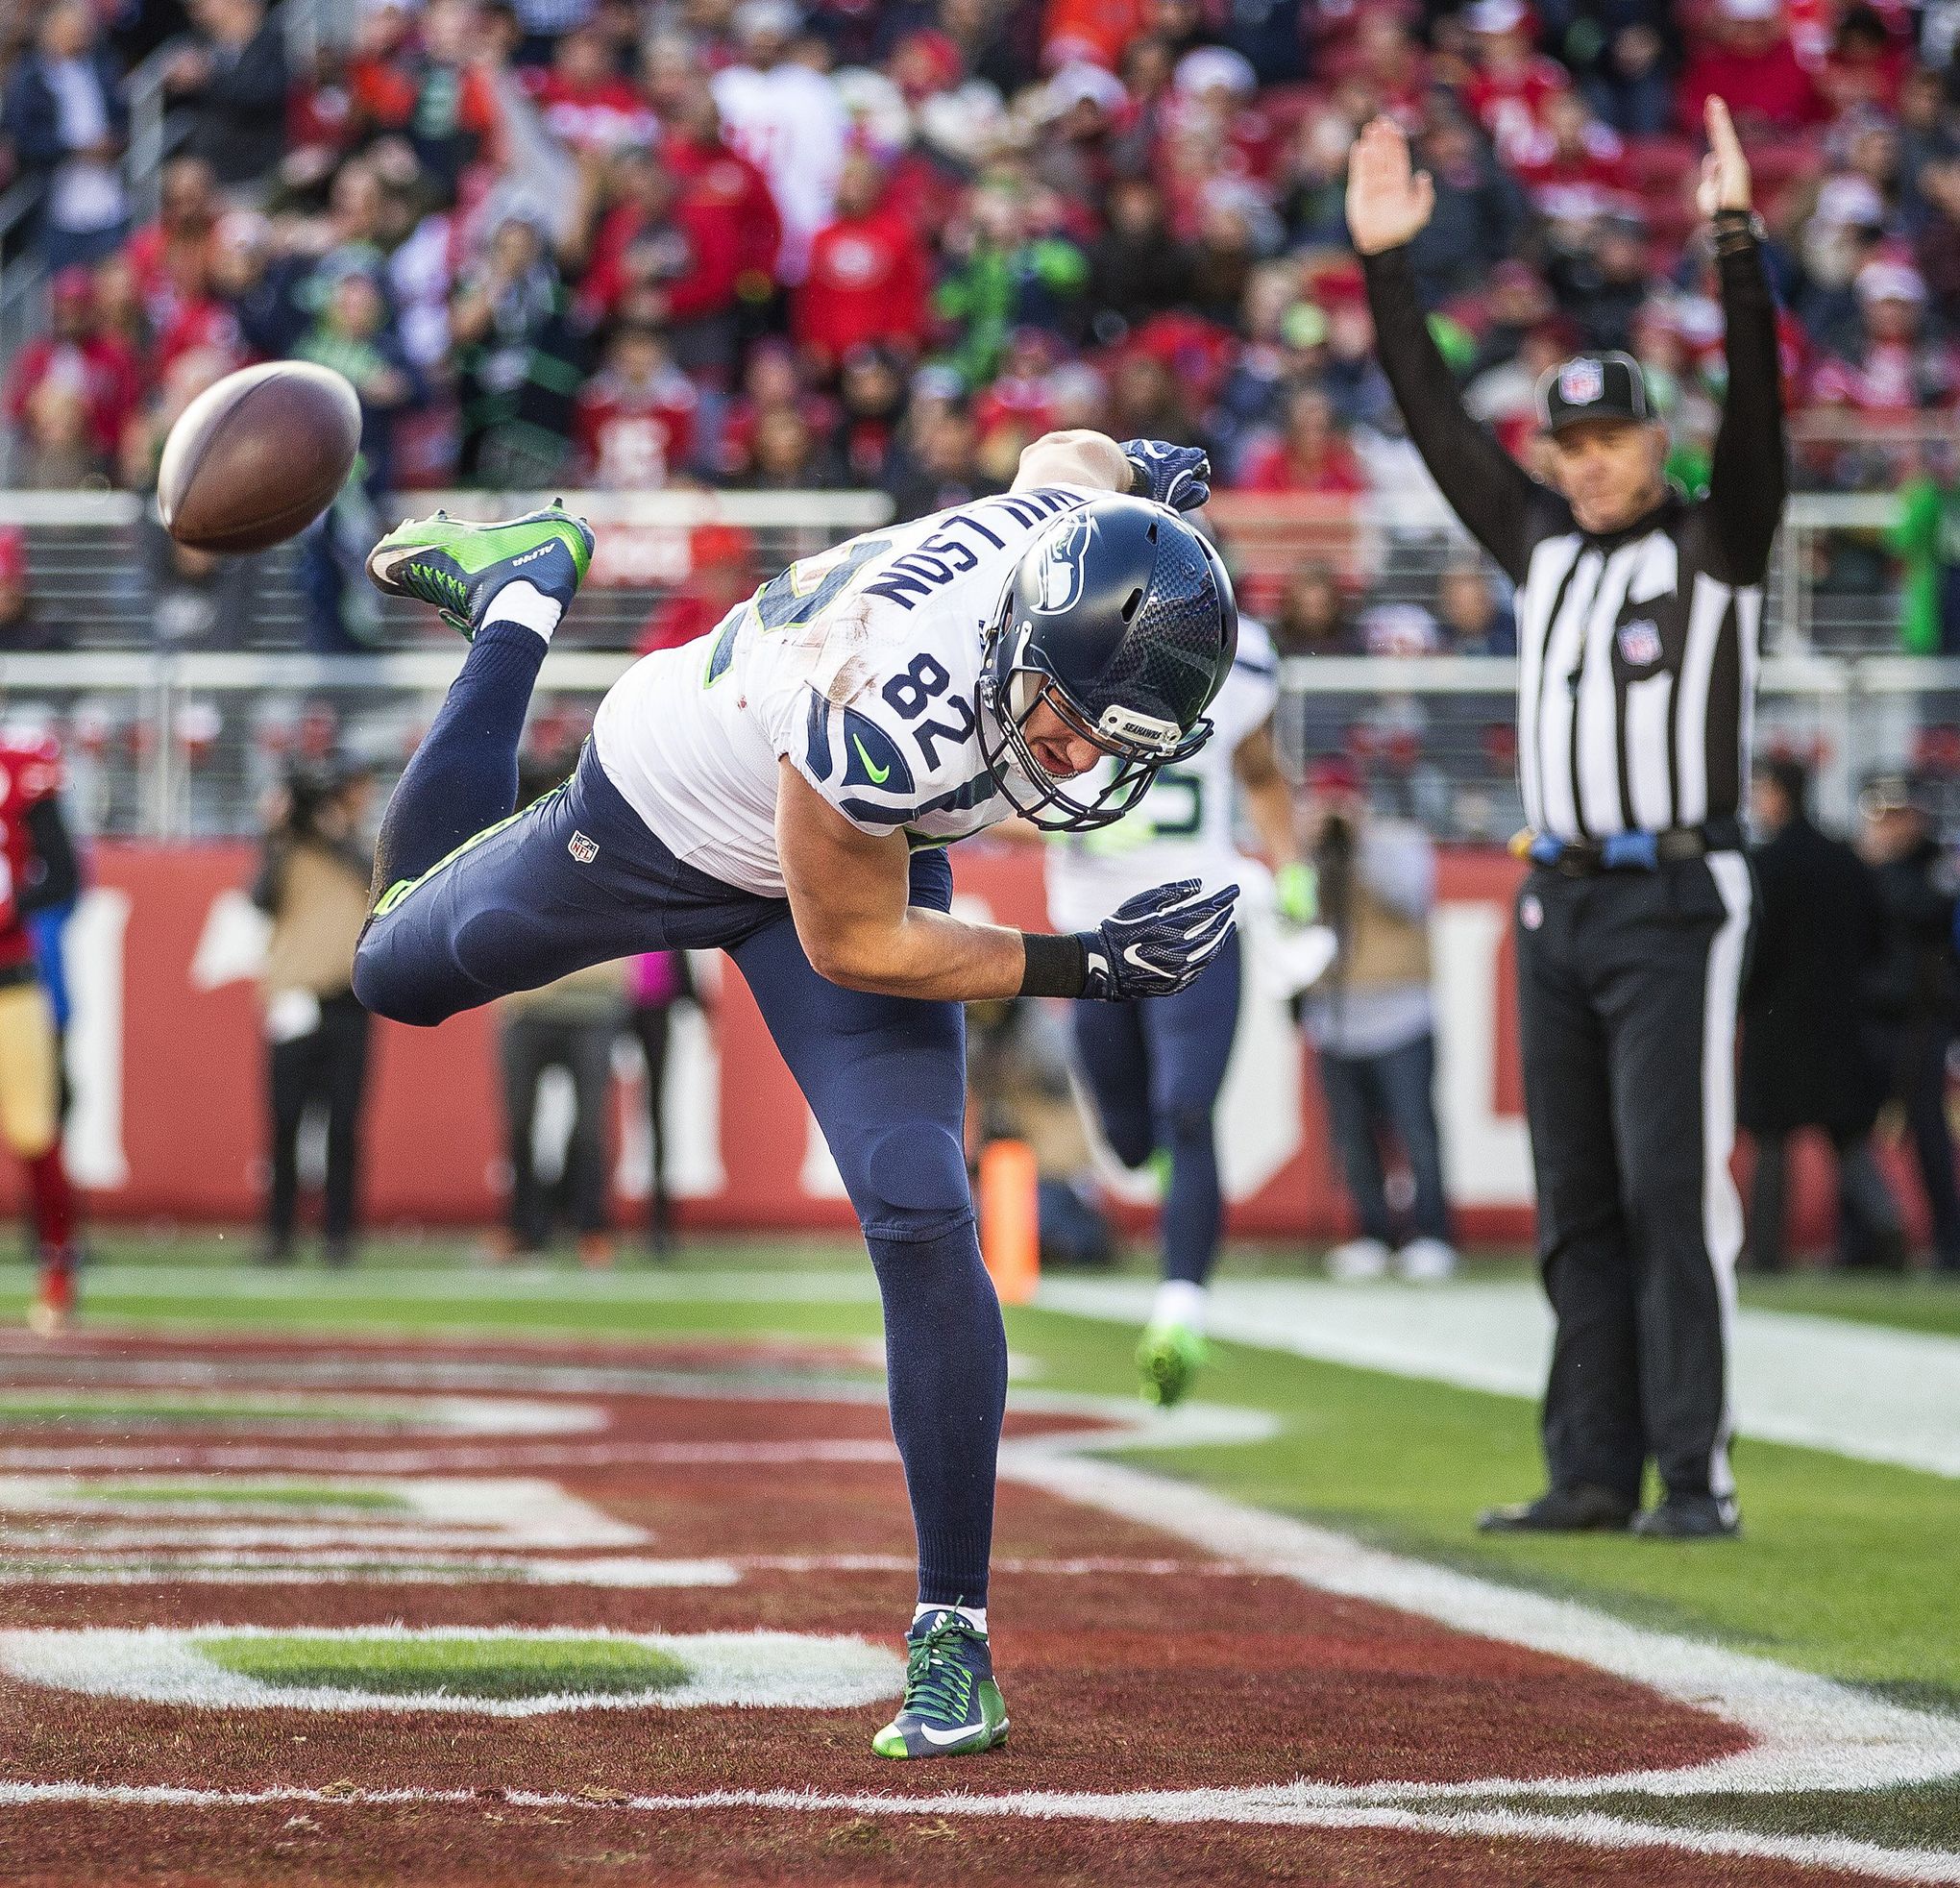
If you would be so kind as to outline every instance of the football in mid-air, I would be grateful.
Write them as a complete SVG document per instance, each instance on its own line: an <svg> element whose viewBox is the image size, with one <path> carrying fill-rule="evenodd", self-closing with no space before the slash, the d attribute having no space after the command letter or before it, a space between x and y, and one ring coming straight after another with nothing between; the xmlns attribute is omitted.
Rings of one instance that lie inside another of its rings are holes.
<svg viewBox="0 0 1960 1888"><path fill-rule="evenodd" d="M171 536L184 545L211 552L239 553L262 550L296 535L324 511L343 485L355 462L360 439L360 407L353 385L339 373L311 363L282 361L246 368L226 376L194 399L172 427L161 454L157 491L160 517Z"/></svg>

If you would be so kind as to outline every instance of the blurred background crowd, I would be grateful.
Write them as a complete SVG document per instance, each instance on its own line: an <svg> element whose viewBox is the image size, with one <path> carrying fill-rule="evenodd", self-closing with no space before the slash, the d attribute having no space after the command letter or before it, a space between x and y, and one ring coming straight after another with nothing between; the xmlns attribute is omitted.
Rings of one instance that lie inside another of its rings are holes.
<svg viewBox="0 0 1960 1888"><path fill-rule="evenodd" d="M1690 200L1701 99L1719 89L1744 131L1769 219L1792 400L1810 416L1800 475L1814 489L1912 479L1950 487L1952 445L1929 423L1960 400L1960 4L1827 0L1483 0L1451 11L1413 0L358 0L351 39L296 61L282 21L246 0L39 0L13 7L0 112L11 173L33 187L35 214L16 234L50 270L51 325L8 372L14 484L146 486L168 421L214 375L250 358L289 354L336 365L362 394L369 493L433 485L885 489L910 514L1006 482L1021 443L1058 423L1209 443L1227 489L1353 497L1412 480L1344 233L1341 196L1348 145L1376 111L1405 119L1440 196L1415 257L1438 333L1479 413L1528 453L1536 372L1575 347L1629 346L1645 363L1688 485L1702 478L1721 380L1719 319ZM151 59L172 129L155 191L125 168L125 71ZM1829 415L1855 415L1860 444L1834 438Z"/></svg>

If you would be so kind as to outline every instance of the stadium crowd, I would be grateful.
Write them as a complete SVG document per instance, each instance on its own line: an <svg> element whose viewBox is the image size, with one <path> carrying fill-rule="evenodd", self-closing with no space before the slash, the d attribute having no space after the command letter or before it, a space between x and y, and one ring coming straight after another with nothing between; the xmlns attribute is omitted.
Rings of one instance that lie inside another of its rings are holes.
<svg viewBox="0 0 1960 1888"><path fill-rule="evenodd" d="M1718 89L1736 110L1770 214L1790 387L1804 405L1907 423L1960 398L1960 5L1803 0L1481 0L1453 12L1384 0L363 0L354 43L299 65L259 1L59 0L15 10L0 108L12 171L39 187L31 240L52 271L52 322L7 377L17 483L147 485L168 420L217 373L253 356L301 356L341 368L362 394L368 490L457 482L645 488L678 479L759 489L883 485L910 514L1003 482L1031 433L1072 422L1208 443L1228 489L1357 497L1410 476L1341 220L1345 158L1359 125L1384 109L1406 121L1438 187L1438 212L1416 244L1417 274L1474 409L1528 453L1535 374L1576 346L1629 346L1676 431L1676 471L1697 482L1721 392L1719 318L1688 196L1702 98ZM138 221L125 164L127 69L156 52L177 138L155 216ZM1805 454L1813 485L1868 481L1869 454L1832 447Z"/></svg>

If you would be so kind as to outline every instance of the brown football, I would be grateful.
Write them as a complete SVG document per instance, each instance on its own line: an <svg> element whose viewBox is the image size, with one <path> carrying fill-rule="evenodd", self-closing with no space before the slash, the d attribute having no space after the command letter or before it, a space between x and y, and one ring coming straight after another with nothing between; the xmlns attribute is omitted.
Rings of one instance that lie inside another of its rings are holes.
<svg viewBox="0 0 1960 1888"><path fill-rule="evenodd" d="M161 520L174 539L207 552L237 553L262 550L300 533L330 504L349 476L359 447L360 412L355 389L341 374L310 363L284 361L245 368L225 377L192 401L172 428L161 454L157 493Z"/></svg>

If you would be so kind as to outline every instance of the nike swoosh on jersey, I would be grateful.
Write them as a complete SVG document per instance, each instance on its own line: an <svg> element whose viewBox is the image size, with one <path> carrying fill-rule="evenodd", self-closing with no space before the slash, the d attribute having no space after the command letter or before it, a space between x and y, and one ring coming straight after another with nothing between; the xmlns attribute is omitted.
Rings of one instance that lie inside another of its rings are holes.
<svg viewBox="0 0 1960 1888"><path fill-rule="evenodd" d="M853 734L852 742L860 760L873 785L882 785L890 776L892 769L889 763L881 767L874 764L861 738Z"/></svg>

